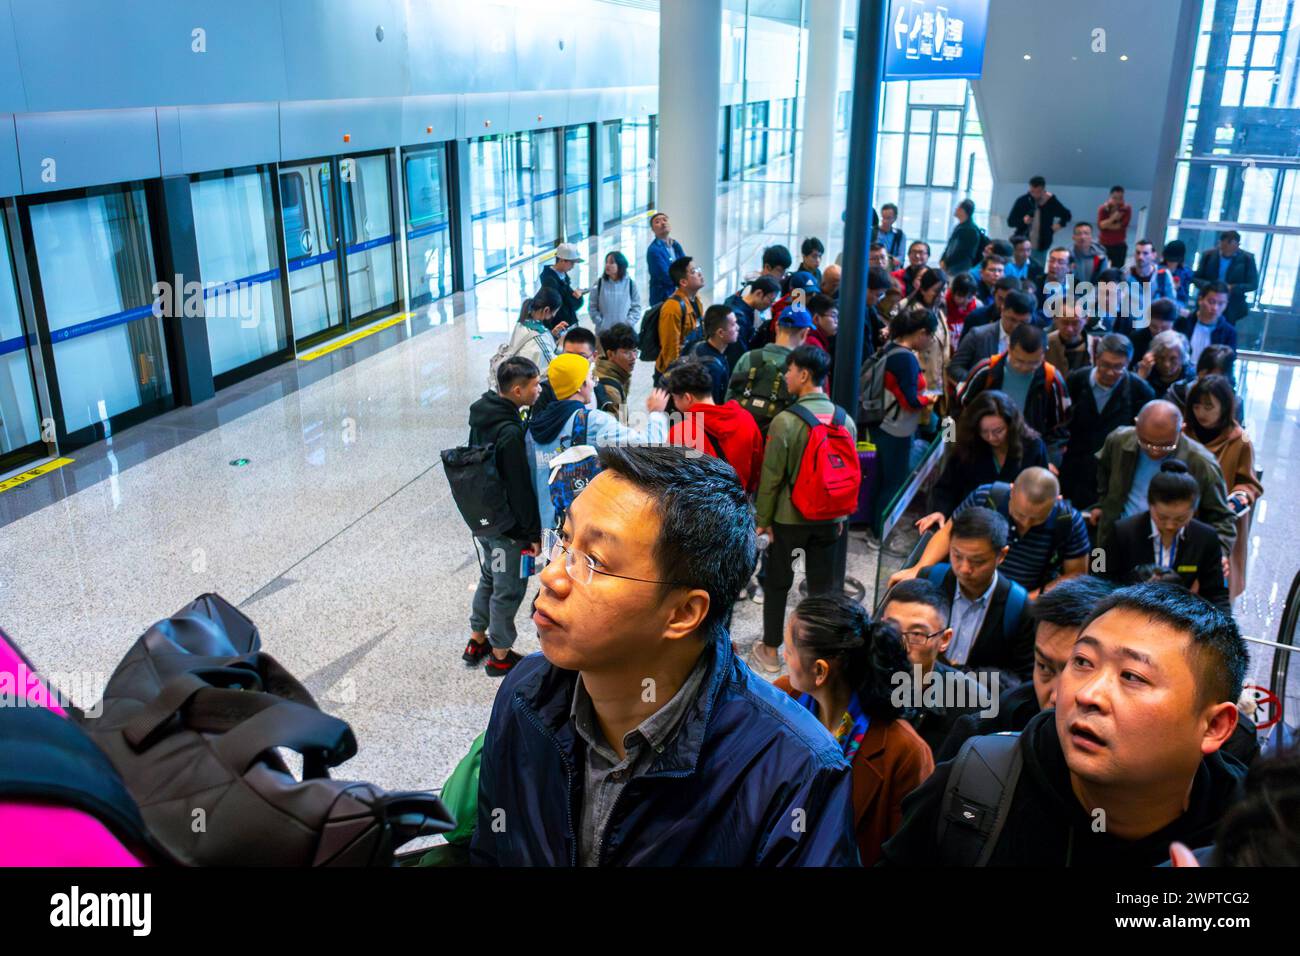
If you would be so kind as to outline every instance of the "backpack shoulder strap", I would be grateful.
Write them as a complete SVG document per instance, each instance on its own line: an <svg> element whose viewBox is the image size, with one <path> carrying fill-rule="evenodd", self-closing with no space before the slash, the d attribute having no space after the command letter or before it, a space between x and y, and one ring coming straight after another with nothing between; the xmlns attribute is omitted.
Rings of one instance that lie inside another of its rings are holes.
<svg viewBox="0 0 1300 956"><path fill-rule="evenodd" d="M1019 625L1020 619L1028 599L1027 590L1016 581L1009 581L1010 585L1003 614L1003 634L1013 633Z"/></svg>
<svg viewBox="0 0 1300 956"><path fill-rule="evenodd" d="M951 767L939 814L937 838L940 854L945 864L959 866L985 866L991 857L1007 819L1023 762L1018 732L970 737L962 745Z"/></svg>
<svg viewBox="0 0 1300 956"><path fill-rule="evenodd" d="M588 411L584 406L576 414L576 418L571 436L570 447L588 444Z"/></svg>
<svg viewBox="0 0 1300 956"><path fill-rule="evenodd" d="M946 562L940 562L925 569L922 573L924 579L938 587L942 587L943 582L950 570L950 565Z"/></svg>
<svg viewBox="0 0 1300 956"><path fill-rule="evenodd" d="M845 410L838 406L834 406L834 411L831 422L832 427L839 428L843 428L848 415Z"/></svg>
<svg viewBox="0 0 1300 956"><path fill-rule="evenodd" d="M796 403L789 406L786 410L792 413L802 421L810 430L822 424L815 414L802 405Z"/></svg>
<svg viewBox="0 0 1300 956"><path fill-rule="evenodd" d="M1005 505L1009 503L1011 488L1010 484L1003 482L995 482L990 484L985 500L985 507L998 511Z"/></svg>

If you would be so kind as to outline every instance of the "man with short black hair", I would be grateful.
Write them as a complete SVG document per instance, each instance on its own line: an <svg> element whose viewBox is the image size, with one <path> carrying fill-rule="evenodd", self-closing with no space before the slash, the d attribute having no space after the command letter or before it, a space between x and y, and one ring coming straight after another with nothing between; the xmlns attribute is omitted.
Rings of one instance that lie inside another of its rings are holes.
<svg viewBox="0 0 1300 956"><path fill-rule="evenodd" d="M895 625L902 635L912 671L911 680L921 686L920 704L908 720L934 753L948 736L959 718L978 713L982 694L989 705L993 699L976 681L974 677L946 663L942 658L952 638L952 630L949 626L950 602L938 586L925 579L909 579L890 587L878 615L879 620ZM958 694L924 694L924 688L936 683L945 689L958 688Z"/></svg>
<svg viewBox="0 0 1300 956"><path fill-rule="evenodd" d="M584 327L576 326L566 331L561 341L562 351L581 355L591 361L595 360L598 348L597 337L592 330Z"/></svg>
<svg viewBox="0 0 1300 956"><path fill-rule="evenodd" d="M1044 177L1037 175L1029 179L1028 192L1017 198L1006 220L1009 227L1015 232L1027 235L1033 243L1033 260L1042 265L1046 251L1050 248L1055 232L1070 222L1071 213L1054 194L1047 190Z"/></svg>
<svg viewBox="0 0 1300 956"><path fill-rule="evenodd" d="M885 203L880 208L880 223L874 234L874 242L881 244L892 259L901 261L906 247L906 238L901 228L896 228L899 210L895 203Z"/></svg>
<svg viewBox="0 0 1300 956"><path fill-rule="evenodd" d="M1125 202L1125 191L1122 185L1111 186L1107 202L1098 207L1097 216L1100 243L1104 249L1112 267L1122 270L1127 254L1127 232L1132 218L1132 207Z"/></svg>
<svg viewBox="0 0 1300 956"><path fill-rule="evenodd" d="M1108 267L1106 252L1094 239L1092 225L1087 222L1078 222L1073 229L1073 245L1070 251L1072 265L1071 270L1076 284L1083 282L1093 283L1104 269Z"/></svg>
<svg viewBox="0 0 1300 956"><path fill-rule="evenodd" d="M965 382L974 368L982 361L1006 352L1010 346L1010 336L1016 328L1029 322L1032 316L1034 307L1032 298L1024 292L1008 291L1004 298L998 319L995 323L983 325L973 329L967 323L956 351L948 366L947 375L954 388ZM1013 282L1018 281L1004 278L1002 282Z"/></svg>
<svg viewBox="0 0 1300 956"><path fill-rule="evenodd" d="M1217 249L1204 252L1192 281L1203 292L1215 282L1227 285L1229 300L1222 313L1228 322L1234 325L1250 311L1246 301L1246 294L1258 288L1258 271L1253 253L1240 248L1241 236L1235 229L1219 233Z"/></svg>
<svg viewBox="0 0 1300 956"><path fill-rule="evenodd" d="M1005 392L1023 412L1025 422L1041 436L1057 461L1064 447L1070 402L1062 373L1045 360L1044 338L1042 329L1025 322L1017 325L1010 334L1006 351L981 361L970 372L963 387L959 391L959 400L964 407L983 391L993 389Z"/></svg>
<svg viewBox="0 0 1300 956"><path fill-rule="evenodd" d="M1249 659L1244 642L1233 620L1204 600L1179 588L1147 583L1120 589L1101 600L1075 641L1056 690L1056 707L1031 719L1018 738L972 737L965 746L978 752L938 766L934 774L903 802L903 826L883 848L883 862L904 865L1070 866L1151 868L1166 860L1173 840L1195 849L1211 843L1220 820L1237 798L1245 768L1220 752L1239 722L1237 705ZM993 826L980 829L943 815L954 805L967 805L972 795L962 775L967 760L976 761L993 780L1009 780L1013 793L983 792L979 800L1006 806Z"/></svg>
<svg viewBox="0 0 1300 956"><path fill-rule="evenodd" d="M755 564L754 528L747 496L727 463L672 447L605 447L599 453L600 472L576 497L558 534L548 535L533 616L542 650L520 663L497 694L483 745L471 861L479 865L523 866L856 865L857 859L850 770L839 746L812 714L746 668L732 653L729 628L734 603Z"/></svg>
<svg viewBox="0 0 1300 956"><path fill-rule="evenodd" d="M774 303L780 296L780 283L771 276L759 276L751 281L740 291L727 298L724 303L736 313L738 320L738 335L736 341L729 345L726 351L728 365L733 368L740 357L752 347L751 342L757 329Z"/></svg>
<svg viewBox="0 0 1300 956"><path fill-rule="evenodd" d="M668 215L659 210L651 218L650 225L655 237L647 247L646 256L649 275L648 306L652 308L673 294L676 287L669 274L672 263L683 257L684 252L679 242L670 237L671 226Z"/></svg>
<svg viewBox="0 0 1300 956"><path fill-rule="evenodd" d="M514 525L501 534L475 537L480 573L470 615L471 636L461 657L470 667L487 660L486 674L501 677L520 656L511 650L517 638L514 618L527 590L528 578L520 574L521 555L536 555L541 535L539 513L521 413L532 406L540 396L540 371L531 359L516 356L505 359L497 368L497 390L486 392L471 405L469 415L469 446L494 447L494 464L504 486Z"/></svg>
<svg viewBox="0 0 1300 956"><path fill-rule="evenodd" d="M1228 284L1220 282L1211 282L1202 286L1197 298L1195 313L1175 320L1174 329L1187 337L1191 347L1190 361L1195 364L1204 350L1211 345L1225 345L1235 350L1237 346L1237 334L1235 326L1224 316L1230 297Z"/></svg>
<svg viewBox="0 0 1300 956"><path fill-rule="evenodd" d="M605 329L600 336L600 344L604 354L596 365L597 383L596 394L597 408L617 416L627 400L632 374L639 356L638 336L635 330L628 323L617 323Z"/></svg>
<svg viewBox="0 0 1300 956"><path fill-rule="evenodd" d="M953 214L957 223L949 237L947 245L940 259L940 264L944 271L950 275L969 270L983 251L980 248L980 231L973 221L975 206L973 199L967 198L957 204Z"/></svg>
<svg viewBox="0 0 1300 956"><path fill-rule="evenodd" d="M995 282L990 298L980 298L981 305L974 309L964 322L963 331L970 331L980 327L997 323L1001 317L1001 311L1009 292L1024 292L1022 280L1009 276L1004 276Z"/></svg>
<svg viewBox="0 0 1300 956"><path fill-rule="evenodd" d="M1005 269L1006 259L998 254L985 255L979 266L976 294L981 302L989 302L993 297L995 288L999 280L1003 278Z"/></svg>
<svg viewBox="0 0 1300 956"><path fill-rule="evenodd" d="M714 305L705 310L703 324L703 340L695 345L692 356L707 369L712 379L712 396L715 403L724 403L730 374L730 367L725 355L727 348L738 339L738 326L736 313L728 305Z"/></svg>
<svg viewBox="0 0 1300 956"><path fill-rule="evenodd" d="M705 283L704 274L691 257L684 256L673 263L668 272L676 291L659 306L658 320L660 353L655 362L655 385L659 385L668 366L680 356L682 344L699 323L704 310L698 298L698 293Z"/></svg>
<svg viewBox="0 0 1300 956"><path fill-rule="evenodd" d="M935 753L936 763L954 759L967 737L1022 731L1031 719L1041 712L1055 708L1057 686L1081 628L1092 615L1094 607L1114 590L1114 585L1097 577L1082 575L1064 580L1046 590L1030 604L1027 612L1034 625L1034 665L1032 679L1002 694L996 714L985 717L966 715L957 720L951 732Z"/></svg>
<svg viewBox="0 0 1300 956"><path fill-rule="evenodd" d="M821 240L815 237L810 237L802 241L801 248L801 260L799 271L810 273L817 281L820 286L822 276L821 262L825 252L825 248Z"/></svg>
<svg viewBox="0 0 1300 956"><path fill-rule="evenodd" d="M780 672L780 648L783 640L787 597L794 578L793 561L796 548L802 551L809 595L830 591L836 541L845 532L847 515L829 520L807 520L794 504L793 495L812 428L802 415L810 414L827 423L839 410L823 390L832 359L824 350L803 343L789 353L785 363L784 381L792 403L773 418L768 433L758 494L755 501L757 533L767 535L771 541L764 584L763 639L755 644L750 659L762 671L772 674ZM846 413L842 426L855 439L856 425Z"/></svg>
<svg viewBox="0 0 1300 956"><path fill-rule="evenodd" d="M785 245L776 244L764 249L762 256L760 275L769 276L781 284L790 269L793 261L791 253Z"/></svg>
<svg viewBox="0 0 1300 956"><path fill-rule="evenodd" d="M1047 337L1046 361L1066 375L1075 370L1092 364L1092 351L1097 338L1084 333L1085 320L1074 303L1066 299L1057 310L1053 322L1054 327Z"/></svg>
<svg viewBox="0 0 1300 956"><path fill-rule="evenodd" d="M1042 266L1032 258L1033 247L1028 235L1022 233L1012 236L1010 243L1012 250L1012 257L1005 265L1004 274L1030 284L1036 289L1040 286L1044 272Z"/></svg>
<svg viewBox="0 0 1300 956"><path fill-rule="evenodd" d="M1142 407L1156 397L1145 381L1129 370L1132 345L1125 336L1110 332L1099 339L1094 364L1070 372L1066 377L1066 388L1071 402L1071 414L1067 427L1066 447L1060 466L1062 494L1084 513L1088 512L1097 501L1097 456L1109 434L1119 428L1132 425Z"/></svg>
<svg viewBox="0 0 1300 956"><path fill-rule="evenodd" d="M763 437L752 417L734 401L715 402L713 396L713 378L699 360L680 360L671 367L665 379L665 387L683 418L668 431L668 444L692 448L701 453L721 458L731 465L748 494L756 494L762 466L764 447Z"/></svg>
<svg viewBox="0 0 1300 956"><path fill-rule="evenodd" d="M894 573L889 582L891 587L912 579L926 580L938 586L952 605L953 642L945 649L944 659L953 666L968 670L1000 670L1009 686L1028 678L1032 662L1032 633L1022 612L1029 599L1027 589L998 571L1008 553L1009 523L1000 513L975 502L945 523L943 530L930 543L916 566ZM931 547L936 539L941 540L938 548Z"/></svg>

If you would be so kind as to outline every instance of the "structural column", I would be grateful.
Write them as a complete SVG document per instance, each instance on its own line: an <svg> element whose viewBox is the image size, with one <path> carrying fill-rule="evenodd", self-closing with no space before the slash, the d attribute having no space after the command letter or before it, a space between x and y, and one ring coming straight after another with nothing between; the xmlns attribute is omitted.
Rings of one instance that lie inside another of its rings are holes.
<svg viewBox="0 0 1300 956"><path fill-rule="evenodd" d="M802 160L800 175L800 198L830 197L832 189L840 50L842 45L843 28L841 0L807 0L809 40L803 111Z"/></svg>
<svg viewBox="0 0 1300 956"><path fill-rule="evenodd" d="M720 108L722 0L660 0L659 100L658 105L657 192L656 207L670 215L673 236L706 274L706 292L716 280L715 234L717 214L716 158L718 151L718 121Z"/></svg>

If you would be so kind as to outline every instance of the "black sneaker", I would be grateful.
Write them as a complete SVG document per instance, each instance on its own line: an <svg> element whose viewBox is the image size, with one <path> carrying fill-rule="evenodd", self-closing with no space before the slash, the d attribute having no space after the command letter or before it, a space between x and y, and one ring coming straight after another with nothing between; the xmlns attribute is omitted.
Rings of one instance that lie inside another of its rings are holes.
<svg viewBox="0 0 1300 956"><path fill-rule="evenodd" d="M499 659L494 655L488 655L484 667L486 675L493 678L501 677L508 673L524 657L510 649L505 659Z"/></svg>
<svg viewBox="0 0 1300 956"><path fill-rule="evenodd" d="M472 667L477 665L490 655L490 643L486 640L480 643L475 641L471 638L467 643L466 647L462 655L462 659L468 666Z"/></svg>

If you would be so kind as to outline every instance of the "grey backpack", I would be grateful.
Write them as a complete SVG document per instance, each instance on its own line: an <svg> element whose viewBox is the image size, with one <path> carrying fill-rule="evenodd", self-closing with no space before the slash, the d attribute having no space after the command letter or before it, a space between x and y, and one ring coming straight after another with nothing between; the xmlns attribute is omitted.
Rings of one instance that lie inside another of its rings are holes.
<svg viewBox="0 0 1300 956"><path fill-rule="evenodd" d="M954 760L948 778L938 823L938 847L945 866L986 866L995 848L1008 816L1023 763L1019 732L1004 732L991 735L970 737L964 742Z"/></svg>

